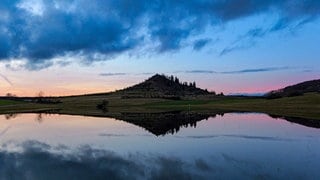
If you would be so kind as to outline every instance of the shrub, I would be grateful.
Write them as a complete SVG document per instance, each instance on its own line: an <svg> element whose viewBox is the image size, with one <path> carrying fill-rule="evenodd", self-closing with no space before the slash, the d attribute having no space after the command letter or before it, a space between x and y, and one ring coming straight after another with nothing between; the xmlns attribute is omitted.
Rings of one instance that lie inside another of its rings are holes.
<svg viewBox="0 0 320 180"><path fill-rule="evenodd" d="M275 93L271 93L265 96L267 97L265 98L270 99L276 99L281 98L283 97L279 94Z"/></svg>
<svg viewBox="0 0 320 180"><path fill-rule="evenodd" d="M109 104L109 101L105 100L104 99L101 103L96 106L98 110L99 109L105 111L107 111L107 108Z"/></svg>
<svg viewBox="0 0 320 180"><path fill-rule="evenodd" d="M290 97L299 96L303 95L303 92L295 91L296 92L291 92L286 96Z"/></svg>

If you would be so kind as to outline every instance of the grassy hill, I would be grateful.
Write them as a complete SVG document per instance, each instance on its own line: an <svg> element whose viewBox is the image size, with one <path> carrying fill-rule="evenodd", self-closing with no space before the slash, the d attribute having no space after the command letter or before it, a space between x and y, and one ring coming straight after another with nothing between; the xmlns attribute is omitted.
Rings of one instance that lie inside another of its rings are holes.
<svg viewBox="0 0 320 180"><path fill-rule="evenodd" d="M206 90L201 89L196 87L196 86L195 82L189 83L185 82L181 83L177 77L156 74L143 82L138 84L131 87L126 88L115 93L122 95L122 98L159 98L176 99L180 99L181 97L188 96L209 95L210 93Z"/></svg>
<svg viewBox="0 0 320 180"><path fill-rule="evenodd" d="M320 79L316 80L307 81L293 85L277 90L272 91L265 96L268 98L274 98L289 97L302 95L305 93L316 92L320 93Z"/></svg>
<svg viewBox="0 0 320 180"><path fill-rule="evenodd" d="M4 114L28 112L42 112L46 111L53 112L57 112L63 114L70 114L94 116L105 116L119 118L124 118L118 114L143 113L156 113L174 111L185 111L194 113L209 114L213 112L233 112L237 111L246 112L260 112L283 117L290 117L314 119L320 120L320 93L314 92L305 94L301 96L287 97L275 99L267 99L263 97L251 97L217 96L206 91L196 87L193 83L182 83L174 78L161 75L155 75L143 82L131 87L112 93L95 94L78 96L56 97L48 100L44 96L42 101L26 101L28 98L0 99L0 114ZM105 108L101 109L97 106L103 102L107 102ZM46 103L52 101L56 103Z"/></svg>

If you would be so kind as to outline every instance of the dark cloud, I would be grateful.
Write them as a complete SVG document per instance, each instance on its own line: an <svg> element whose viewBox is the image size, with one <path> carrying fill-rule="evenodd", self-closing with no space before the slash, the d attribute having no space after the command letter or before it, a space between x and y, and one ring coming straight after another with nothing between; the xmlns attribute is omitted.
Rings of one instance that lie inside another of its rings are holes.
<svg viewBox="0 0 320 180"><path fill-rule="evenodd" d="M293 69L289 67L269 67L267 68L262 68L250 69L246 69L235 71L228 71L220 72L218 73L225 74L238 74L249 73L264 72L277 71L284 70Z"/></svg>
<svg viewBox="0 0 320 180"><path fill-rule="evenodd" d="M41 69L52 65L51 60L56 57L73 56L81 57L86 63L113 58L120 54L130 52L140 52L135 50L150 46L154 51L148 49L148 53L162 53L176 51L188 45L191 38L204 33L206 28L217 26L231 21L264 13L272 12L278 14L279 20L264 34L294 26L300 26L317 18L320 13L320 2L316 0L307 0L303 1L295 0L268 0L264 1L244 0L227 0L223 1L207 0L200 1L196 0L183 1L179 0L168 1L164 0L153 0L149 1L139 0L134 1L128 0L112 0L108 1L96 0L80 0L68 1L58 0L38 1L44 4L33 3L28 5L28 0L5 0L0 2L0 60L21 59L27 59L27 69ZM196 41L192 45L195 50L199 50L209 43L209 38ZM230 52L240 46L234 46L225 49L223 54ZM251 37L264 35L263 32L251 32Z"/></svg>
<svg viewBox="0 0 320 180"><path fill-rule="evenodd" d="M243 35L239 36L235 41L227 46L220 52L220 56L224 55L236 50L240 50L249 48L253 47L256 43L256 39L258 39L264 37L267 33L268 35L268 31L261 28L255 28L250 30Z"/></svg>
<svg viewBox="0 0 320 180"><path fill-rule="evenodd" d="M288 70L293 69L297 69L297 68L285 66L286 67L271 67L261 68L245 69L233 71L222 71L204 70L196 70L180 71L176 71L177 74L177 72L182 73L192 73L199 74L197 73L204 74L236 74L251 73L266 72L275 71Z"/></svg>
<svg viewBox="0 0 320 180"><path fill-rule="evenodd" d="M145 72L141 73L137 73L137 75L152 75L157 73L154 72Z"/></svg>
<svg viewBox="0 0 320 180"><path fill-rule="evenodd" d="M244 69L232 71L223 71L205 70L200 70L202 69L196 70L189 70L181 71L183 70L171 72L166 72L166 74L184 73L191 74L239 74L252 73L267 72L278 71L295 70L299 70L299 72L310 72L313 70L303 68L299 68L293 67L286 66L282 67L270 67L260 68ZM151 73L147 72L145 73L136 73L138 74L130 73L101 73L98 75L103 76L107 76L126 75L152 75L156 73Z"/></svg>
<svg viewBox="0 0 320 180"><path fill-rule="evenodd" d="M117 76L128 75L128 73L101 73L98 75L103 76Z"/></svg>
<svg viewBox="0 0 320 180"><path fill-rule="evenodd" d="M209 42L210 44L211 39L200 39L196 41L195 41L193 45L193 49L197 51L201 50L202 49L207 45L208 45Z"/></svg>
<svg viewBox="0 0 320 180"><path fill-rule="evenodd" d="M8 77L2 74L0 74L0 75L6 82L12 86L14 84L7 78Z"/></svg>
<svg viewBox="0 0 320 180"><path fill-rule="evenodd" d="M290 32L294 32L305 24L310 22L316 19L316 17L312 16L306 16L298 19L293 20L287 17L284 17L277 20L271 27L267 28L255 28L251 29L247 32L244 34L239 36L235 41L223 48L221 52L220 51L220 56L222 56L234 51L236 51L250 48L254 47L257 43L257 41L270 34L271 33L273 33L286 29Z"/></svg>
<svg viewBox="0 0 320 180"><path fill-rule="evenodd" d="M216 71L206 70L191 70L189 71L185 71L185 73L195 73L198 74L196 73L203 74L207 74L218 73Z"/></svg>
<svg viewBox="0 0 320 180"><path fill-rule="evenodd" d="M126 73L120 72L116 72L114 73L100 73L99 76L117 76L132 75L152 75L157 74L153 72L149 72L135 73Z"/></svg>

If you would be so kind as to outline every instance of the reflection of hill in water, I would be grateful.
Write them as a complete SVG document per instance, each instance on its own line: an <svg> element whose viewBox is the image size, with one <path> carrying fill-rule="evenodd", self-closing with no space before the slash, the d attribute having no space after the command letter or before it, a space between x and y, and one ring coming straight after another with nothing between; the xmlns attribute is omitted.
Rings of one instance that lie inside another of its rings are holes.
<svg viewBox="0 0 320 180"><path fill-rule="evenodd" d="M143 128L157 136L161 135L177 133L181 127L196 127L198 121L204 120L210 117L214 118L217 115L224 115L224 113L232 113L230 112L214 112L208 113L192 112L174 111L172 112L150 113L132 113L128 112L124 113L111 114L107 112L106 113L97 115L97 114L90 115L86 114L86 116L99 117L106 117L113 118L127 122ZM309 127L316 128L320 128L320 121L318 120L307 119L290 117L284 117L280 116L268 115L272 118L277 118L288 121L292 123L298 124ZM41 115L46 114L61 114L57 111L53 112L45 112L39 113L35 120L39 122L45 121L45 118ZM8 120L16 118L18 114L8 114L4 116ZM73 114L76 115L83 115L81 114Z"/></svg>
<svg viewBox="0 0 320 180"><path fill-rule="evenodd" d="M206 120L210 117L214 117L217 115L222 115L225 113L209 113L209 114L181 112L177 111L177 112L153 113L123 113L119 116L114 118L125 121L129 123L134 124L141 127L158 136L158 135L173 134L179 131L181 127L196 127L198 121L206 119ZM274 116L270 115L271 118L278 118L294 123L309 127L316 128L320 128L320 121L316 120L290 117L284 117Z"/></svg>
<svg viewBox="0 0 320 180"><path fill-rule="evenodd" d="M169 112L165 113L121 113L121 116L120 116L116 118L136 125L144 128L154 134L158 136L159 135L164 135L169 133L173 134L179 131L181 127L189 127L187 126L196 127L196 122L203 120L216 115L209 115L197 113L175 112Z"/></svg>
<svg viewBox="0 0 320 180"><path fill-rule="evenodd" d="M316 128L320 128L320 120L308 119L292 117L287 117L272 115L268 115L273 118L278 118L286 120L292 123L298 124L309 127Z"/></svg>

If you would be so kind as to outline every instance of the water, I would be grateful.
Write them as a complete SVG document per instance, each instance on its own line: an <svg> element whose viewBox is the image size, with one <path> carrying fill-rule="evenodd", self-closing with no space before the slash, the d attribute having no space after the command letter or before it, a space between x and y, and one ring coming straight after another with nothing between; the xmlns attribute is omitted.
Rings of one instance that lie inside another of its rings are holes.
<svg viewBox="0 0 320 180"><path fill-rule="evenodd" d="M29 114L7 115L0 116L0 179L132 179L318 179L320 175L320 129L316 127L310 127L280 119L273 118L265 114L251 113L228 113L211 117L195 116L186 120L181 119L189 116L165 115L144 115L139 118L127 115L121 120L107 118L61 115ZM153 126L151 117L162 117L168 118ZM178 119L175 123L171 123L170 117Z"/></svg>

